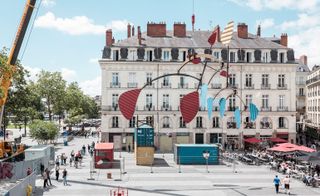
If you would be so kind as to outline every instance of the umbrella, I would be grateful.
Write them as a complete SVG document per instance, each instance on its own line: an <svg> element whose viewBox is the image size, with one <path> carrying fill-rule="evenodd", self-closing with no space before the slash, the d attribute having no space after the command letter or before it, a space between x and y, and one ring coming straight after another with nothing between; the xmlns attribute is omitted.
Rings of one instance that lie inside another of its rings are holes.
<svg viewBox="0 0 320 196"><path fill-rule="evenodd" d="M276 143L287 143L287 140L285 140L281 138L270 138L269 141Z"/></svg>
<svg viewBox="0 0 320 196"><path fill-rule="evenodd" d="M250 138L248 138L243 141L249 143L254 144L262 142L262 141L254 137Z"/></svg>

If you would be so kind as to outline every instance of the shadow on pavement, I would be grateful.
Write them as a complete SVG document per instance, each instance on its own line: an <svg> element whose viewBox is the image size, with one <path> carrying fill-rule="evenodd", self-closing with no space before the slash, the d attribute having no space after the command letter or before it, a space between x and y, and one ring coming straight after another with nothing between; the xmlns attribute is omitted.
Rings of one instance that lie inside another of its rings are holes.
<svg viewBox="0 0 320 196"><path fill-rule="evenodd" d="M153 168L154 167L170 167L168 163L167 163L165 159L161 158L154 158Z"/></svg>

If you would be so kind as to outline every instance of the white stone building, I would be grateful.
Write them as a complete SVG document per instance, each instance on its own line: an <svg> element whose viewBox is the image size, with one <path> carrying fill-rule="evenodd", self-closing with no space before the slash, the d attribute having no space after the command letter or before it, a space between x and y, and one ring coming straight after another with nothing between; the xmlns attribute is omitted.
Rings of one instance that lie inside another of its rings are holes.
<svg viewBox="0 0 320 196"><path fill-rule="evenodd" d="M187 31L185 24L174 24L173 31L168 31L165 24L148 23L147 32L141 33L139 26L137 35L133 35L135 30L128 25L128 38L115 43L112 37L112 31L108 30L106 34L106 44L100 64L102 75L102 140L118 143L124 148L133 141L134 128L136 119L154 119L155 137L155 145L160 148L160 152L171 152L174 143L223 143L232 144L236 147L243 147L243 139L250 137L255 137L263 139L273 137L287 138L289 142L295 143L296 137L296 65L293 50L287 47L287 35L282 33L281 38L262 38L259 30L257 35L248 33L246 24L239 24L230 44L230 72L229 85L237 88L238 94L246 104L253 102L258 106L260 113L255 123L250 123L248 117L250 112L243 112L241 116L242 124L240 129L235 128L234 117L234 108L238 106L243 109L239 99L232 97L227 100L227 111L223 120L219 116L218 102L214 102L213 115L209 120L206 109L199 111L195 119L190 124L184 124L179 109L180 97L196 90L198 82L191 78L176 76L162 78L154 82L141 91L137 104L134 119L130 122L122 116L118 106L118 98L123 92L136 88L140 88L154 78L169 73L176 73L182 63L192 51L211 54L217 60L207 63L214 68L220 67L220 62L227 60L227 49L218 41L210 52L208 41L211 31ZM209 83L208 96L214 97L220 89L226 87L226 78L217 76ZM189 64L182 69L181 73L185 73L199 77L203 67L199 65ZM208 68L205 73L203 82L207 83L213 72ZM219 94L218 98L225 97L232 91L228 90Z"/></svg>

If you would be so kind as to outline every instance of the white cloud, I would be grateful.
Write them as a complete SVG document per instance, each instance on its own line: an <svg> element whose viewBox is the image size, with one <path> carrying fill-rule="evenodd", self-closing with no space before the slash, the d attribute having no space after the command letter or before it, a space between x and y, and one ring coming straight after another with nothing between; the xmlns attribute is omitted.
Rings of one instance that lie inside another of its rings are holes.
<svg viewBox="0 0 320 196"><path fill-rule="evenodd" d="M262 29L266 29L274 26L275 25L274 20L273 18L267 18L265 19L256 21L257 26L258 25L260 24Z"/></svg>
<svg viewBox="0 0 320 196"><path fill-rule="evenodd" d="M259 11L263 9L279 10L284 9L304 10L314 10L317 5L318 5L319 1L320 0L229 0L229 1L237 4L242 6L246 6L254 10Z"/></svg>
<svg viewBox="0 0 320 196"><path fill-rule="evenodd" d="M46 7L51 7L55 5L56 4L55 0L42 0L42 5L44 5Z"/></svg>
<svg viewBox="0 0 320 196"><path fill-rule="evenodd" d="M90 60L89 58L89 63L93 64L97 64L99 59L100 58L91 58Z"/></svg>
<svg viewBox="0 0 320 196"><path fill-rule="evenodd" d="M92 96L101 95L101 78L102 77L98 76L92 80L89 80L81 82L80 83L79 85L84 92L86 94Z"/></svg>
<svg viewBox="0 0 320 196"><path fill-rule="evenodd" d="M66 68L62 68L61 70L61 74L64 80L65 80L70 83L71 82L73 82L77 74L76 75L76 71Z"/></svg>
<svg viewBox="0 0 320 196"><path fill-rule="evenodd" d="M317 12L317 14L310 14L302 13L298 15L298 19L297 20L287 21L283 22L280 26L282 30L286 30L290 28L298 29L307 28L311 28L317 25L320 25L320 16Z"/></svg>
<svg viewBox="0 0 320 196"><path fill-rule="evenodd" d="M29 73L30 77L28 79L32 81L36 81L37 79L37 74L40 73L41 69L36 67L34 67L24 66L24 67L28 72L29 70Z"/></svg>
<svg viewBox="0 0 320 196"><path fill-rule="evenodd" d="M317 27L311 28L307 30L299 32L299 33L292 35L288 36L288 41L289 47L293 48L295 50L295 54L296 58L304 54L308 56L308 63L309 67L311 67L316 64L320 63L319 49L320 37L316 35L320 35L320 28L318 25Z"/></svg>
<svg viewBox="0 0 320 196"><path fill-rule="evenodd" d="M86 16L75 16L71 18L63 18L57 17L51 12L47 12L46 14L37 18L35 22L35 26L39 28L53 29L72 35L77 35L92 34L97 35L104 34L106 30L107 29L111 29L115 32L126 31L127 25L129 22L126 20L116 20L112 21L106 25L103 25L95 24L94 21Z"/></svg>

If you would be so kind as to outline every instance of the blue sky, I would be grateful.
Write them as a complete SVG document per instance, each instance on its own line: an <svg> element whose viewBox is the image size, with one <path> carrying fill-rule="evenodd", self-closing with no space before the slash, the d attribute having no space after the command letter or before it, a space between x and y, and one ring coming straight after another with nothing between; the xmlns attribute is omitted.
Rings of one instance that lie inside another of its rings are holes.
<svg viewBox="0 0 320 196"><path fill-rule="evenodd" d="M164 20L167 24L167 28L171 29L174 22L186 22L187 28L191 29L192 0L86 0L42 0L36 21L25 53L22 60L23 65L29 69L33 75L42 69L53 71L61 71L67 81L77 81L85 92L91 95L100 94L100 69L96 59L101 58L101 51L105 42L104 30L111 28L116 39L124 39L126 35L126 26L129 21L136 26L140 25L144 32L147 21L159 22ZM257 24L262 24L262 36L279 36L284 32L288 33L289 39L289 46L295 49L297 57L303 54L307 54L310 67L320 62L319 54L320 32L320 4L319 0L238 0L194 0L194 10L196 17L196 29L207 30L218 24L223 28L229 20L233 20L237 23L244 22L248 24L250 33L256 33ZM0 47L10 47L15 35L24 8L25 0L2 1L0 16Z"/></svg>

